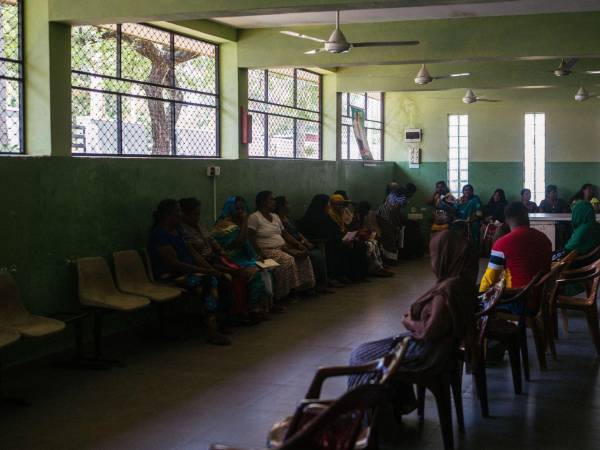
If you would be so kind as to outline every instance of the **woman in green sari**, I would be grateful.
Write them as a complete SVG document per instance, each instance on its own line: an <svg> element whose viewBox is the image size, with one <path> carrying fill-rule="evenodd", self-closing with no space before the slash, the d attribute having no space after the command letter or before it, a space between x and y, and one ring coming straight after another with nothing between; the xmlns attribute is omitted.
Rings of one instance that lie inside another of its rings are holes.
<svg viewBox="0 0 600 450"><path fill-rule="evenodd" d="M248 284L249 290L249 303L252 310L270 309L272 304L272 281L269 273L258 268L256 264L259 257L247 238L247 210L245 200L238 196L232 196L227 199L216 223L213 237L224 250L226 255L233 261L247 272L250 280Z"/></svg>
<svg viewBox="0 0 600 450"><path fill-rule="evenodd" d="M468 229L468 238L477 246L479 246L480 240L480 230L482 211L481 201L479 196L475 195L473 186L467 183L462 190L462 195L459 200L456 207L459 221L464 223Z"/></svg>
<svg viewBox="0 0 600 450"><path fill-rule="evenodd" d="M588 254L593 250L600 246L600 224L596 220L594 208L590 202L586 201L578 201L572 209L572 222L573 232L565 247L566 252L576 251L579 256ZM591 263L594 261L586 261L585 264Z"/></svg>

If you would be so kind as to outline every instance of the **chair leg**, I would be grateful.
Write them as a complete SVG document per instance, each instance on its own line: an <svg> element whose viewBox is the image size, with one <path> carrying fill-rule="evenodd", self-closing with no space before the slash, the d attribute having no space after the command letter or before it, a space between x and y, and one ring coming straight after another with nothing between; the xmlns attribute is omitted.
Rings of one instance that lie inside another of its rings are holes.
<svg viewBox="0 0 600 450"><path fill-rule="evenodd" d="M462 385L463 367L464 363L460 359L457 363L456 370L452 373L451 384L452 394L453 396L459 431L461 433L465 433L464 414L462 396Z"/></svg>
<svg viewBox="0 0 600 450"><path fill-rule="evenodd" d="M591 307L586 310L586 318L589 330L598 355L600 356L600 326L599 328L597 305L594 303Z"/></svg>
<svg viewBox="0 0 600 450"><path fill-rule="evenodd" d="M31 403L23 398L17 397L5 397L3 394L3 390L2 367L2 363L0 359L0 405L4 404L23 407L31 406Z"/></svg>
<svg viewBox="0 0 600 450"><path fill-rule="evenodd" d="M568 314L566 309L562 308L561 309L561 315L563 327L564 334L567 335L569 334L568 323Z"/></svg>
<svg viewBox="0 0 600 450"><path fill-rule="evenodd" d="M508 349L509 356L511 367L513 382L514 390L516 395L522 394L522 388L521 367L519 345L518 341L510 345Z"/></svg>
<svg viewBox="0 0 600 450"><path fill-rule="evenodd" d="M520 336L520 350L522 362L522 366L525 380L530 382L530 373L528 351L527 336L525 327L523 327Z"/></svg>
<svg viewBox="0 0 600 450"><path fill-rule="evenodd" d="M475 384L477 395L479 399L482 417L486 418L490 417L489 412L489 408L487 388L487 378L485 364L486 363L482 362L479 368L473 371L473 377Z"/></svg>
<svg viewBox="0 0 600 450"><path fill-rule="evenodd" d="M533 333L537 356L540 370L544 371L547 370L546 358L545 357L546 344L544 334L543 324L541 322L538 317L528 318L528 325L531 329Z"/></svg>
<svg viewBox="0 0 600 450"><path fill-rule="evenodd" d="M109 365L110 366L123 367L125 366L123 362L116 360L106 359L102 357L102 342L103 320L103 311L99 310L94 310L93 315L94 325L93 323L94 335L94 351L92 361Z"/></svg>
<svg viewBox="0 0 600 450"><path fill-rule="evenodd" d="M435 398L438 411L438 415L440 423L443 441L445 450L454 450L454 440L452 422L452 413L451 402L450 385L448 375L444 375L440 377L432 384L429 387Z"/></svg>
<svg viewBox="0 0 600 450"><path fill-rule="evenodd" d="M424 412L425 406L425 392L426 390L425 385L421 384L417 384L417 394L418 414L419 422L423 424L425 411Z"/></svg>

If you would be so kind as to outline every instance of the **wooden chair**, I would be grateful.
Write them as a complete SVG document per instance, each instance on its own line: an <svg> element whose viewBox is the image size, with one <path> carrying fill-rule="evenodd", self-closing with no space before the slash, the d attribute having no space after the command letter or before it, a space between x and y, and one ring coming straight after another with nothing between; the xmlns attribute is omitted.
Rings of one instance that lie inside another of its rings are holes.
<svg viewBox="0 0 600 450"><path fill-rule="evenodd" d="M306 415L308 420L300 426L297 433L276 448L280 450L353 450L359 437L360 432L363 426L363 421L368 412L385 402L390 395L388 386L380 384L364 384L347 392L338 399L334 401L305 400L298 408L311 413ZM210 445L210 450L250 450L239 447L216 444Z"/></svg>
<svg viewBox="0 0 600 450"><path fill-rule="evenodd" d="M127 294L117 291L109 268L104 258L100 257L87 257L77 259L78 288L79 301L83 306L92 310L94 321L94 359L116 365L123 365L117 361L102 360L102 346L103 314L110 312L131 312L145 307L150 304L150 300L143 296Z"/></svg>
<svg viewBox="0 0 600 450"><path fill-rule="evenodd" d="M408 340L406 337L390 352L386 356L359 366L340 366L322 367L318 369L311 383L304 400L298 407L295 414L275 424L270 431L267 441L269 448L276 448L289 440L298 432L305 421L306 412L306 405L310 405L314 409L316 404L320 408L329 401L320 401L322 386L326 380L333 377L367 374L371 374L371 383L385 385L395 373L404 356ZM376 429L378 410L370 414L368 424L361 429L360 436L355 445L355 449L377 449L377 433Z"/></svg>
<svg viewBox="0 0 600 450"><path fill-rule="evenodd" d="M600 280L600 259L594 263L578 269L563 271L560 278L556 282L556 288L554 292L551 304L551 312L553 320L557 322L557 310L565 311L570 310L581 311L585 313L588 327L598 354L600 356L600 331L598 321L597 297ZM578 285L585 285L585 297L564 295L564 288L570 285ZM568 332L568 323L564 315L563 325L566 333Z"/></svg>

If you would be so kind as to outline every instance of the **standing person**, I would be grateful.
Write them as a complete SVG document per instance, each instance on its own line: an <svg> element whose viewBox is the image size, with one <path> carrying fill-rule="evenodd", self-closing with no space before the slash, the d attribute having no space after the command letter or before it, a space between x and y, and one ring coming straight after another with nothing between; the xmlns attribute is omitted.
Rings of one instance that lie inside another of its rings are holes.
<svg viewBox="0 0 600 450"><path fill-rule="evenodd" d="M398 255L401 244L402 208L406 203L406 196L398 192L399 187L397 183L389 184L387 190L392 189L386 197L385 201L381 204L377 210L377 219L379 227L381 231L381 239L383 258L386 265L398 265Z"/></svg>
<svg viewBox="0 0 600 450"><path fill-rule="evenodd" d="M180 226L180 219L181 213L178 202L172 199L166 199L161 201L153 215L154 221L148 244L148 251L156 281L177 285L199 298L203 306L207 334L206 339L208 343L216 345L229 345L230 341L219 332L218 316L223 317L229 306L225 303L225 299L219 298L218 281L218 271L212 269L196 251L185 242Z"/></svg>
<svg viewBox="0 0 600 450"><path fill-rule="evenodd" d="M285 231L293 238L294 238L299 245L303 246L308 250L314 272L316 285L316 291L319 293L331 293L327 287L327 265L325 257L321 249L312 244L299 230L295 223L290 217L290 205L285 196L279 196L275 198L275 212L281 220L284 226Z"/></svg>
<svg viewBox="0 0 600 450"><path fill-rule="evenodd" d="M255 323L258 318L263 312L265 299L263 295L248 295L255 288L251 284L256 283L255 276L258 269L238 265L226 255L223 249L209 233L200 226L201 208L201 202L195 198L184 198L179 201L182 214L181 230L187 243L199 253L210 269L220 273L220 286L226 286L228 294L232 297L230 313L237 316L241 316L244 323L249 324ZM255 287L260 290L260 286Z"/></svg>
<svg viewBox="0 0 600 450"><path fill-rule="evenodd" d="M467 229L467 234L472 242L478 247L480 242L480 231L482 212L481 200L478 196L474 194L474 187L470 184L466 184L462 190L462 195L457 204L457 213L460 221L464 223Z"/></svg>
<svg viewBox="0 0 600 450"><path fill-rule="evenodd" d="M540 203L539 208L539 212L544 213L569 213L570 211L569 205L563 199L559 198L558 194L558 190L557 186L553 185L548 185L546 188L546 192L545 199Z"/></svg>
<svg viewBox="0 0 600 450"><path fill-rule="evenodd" d="M541 271L546 272L550 270L552 257L552 244L546 235L535 229L531 228L526 207L520 202L513 202L505 210L506 223L510 226L510 233L497 240L493 245L488 266L480 284L480 292L485 292L504 276L507 288L521 288L525 286ZM533 316L538 312L540 305L536 303L531 303L527 305L527 313ZM509 304L502 306L516 314L521 314L518 305Z"/></svg>
<svg viewBox="0 0 600 450"><path fill-rule="evenodd" d="M537 204L535 202L531 201L532 194L530 189L526 188L525 188L520 191L521 201L527 209L529 214L533 213L537 213L539 209L538 208Z"/></svg>
<svg viewBox="0 0 600 450"><path fill-rule="evenodd" d="M248 284L248 300L251 310L255 310L260 318L264 318L264 311L278 312L280 308L274 308L272 300L272 278L269 272L259 269L256 263L260 258L248 239L247 230L247 207L244 199L239 196L231 196L226 201L215 225L213 237L223 250L225 255L244 270L250 280Z"/></svg>
<svg viewBox="0 0 600 450"><path fill-rule="evenodd" d="M278 301L288 296L292 290L302 291L314 288L315 284L314 274L309 255L308 249L291 237L284 227L278 215L274 213L275 207L275 201L271 191L260 191L256 197L256 211L248 217L248 236L254 247L263 259L269 258L274 260L280 265L273 270L274 280L274 300Z"/></svg>
<svg viewBox="0 0 600 450"><path fill-rule="evenodd" d="M578 202L585 201L590 202L595 212L600 212L600 201L596 195L595 188L592 184L586 183L581 188L571 199L570 204L572 209Z"/></svg>

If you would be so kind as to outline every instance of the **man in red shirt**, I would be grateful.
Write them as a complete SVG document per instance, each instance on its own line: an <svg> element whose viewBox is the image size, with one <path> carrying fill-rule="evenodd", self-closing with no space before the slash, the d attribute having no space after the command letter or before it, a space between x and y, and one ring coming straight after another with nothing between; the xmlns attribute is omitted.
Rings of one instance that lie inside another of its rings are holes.
<svg viewBox="0 0 600 450"><path fill-rule="evenodd" d="M510 228L511 232L497 240L493 245L489 263L480 285L480 292L485 292L504 275L507 288L520 288L526 286L539 271L547 272L551 269L552 245L548 237L541 232L530 227L527 208L520 202L514 202L507 206L505 212L505 219ZM528 313L536 314L540 305L527 305ZM505 305L513 312L518 313L518 305Z"/></svg>

